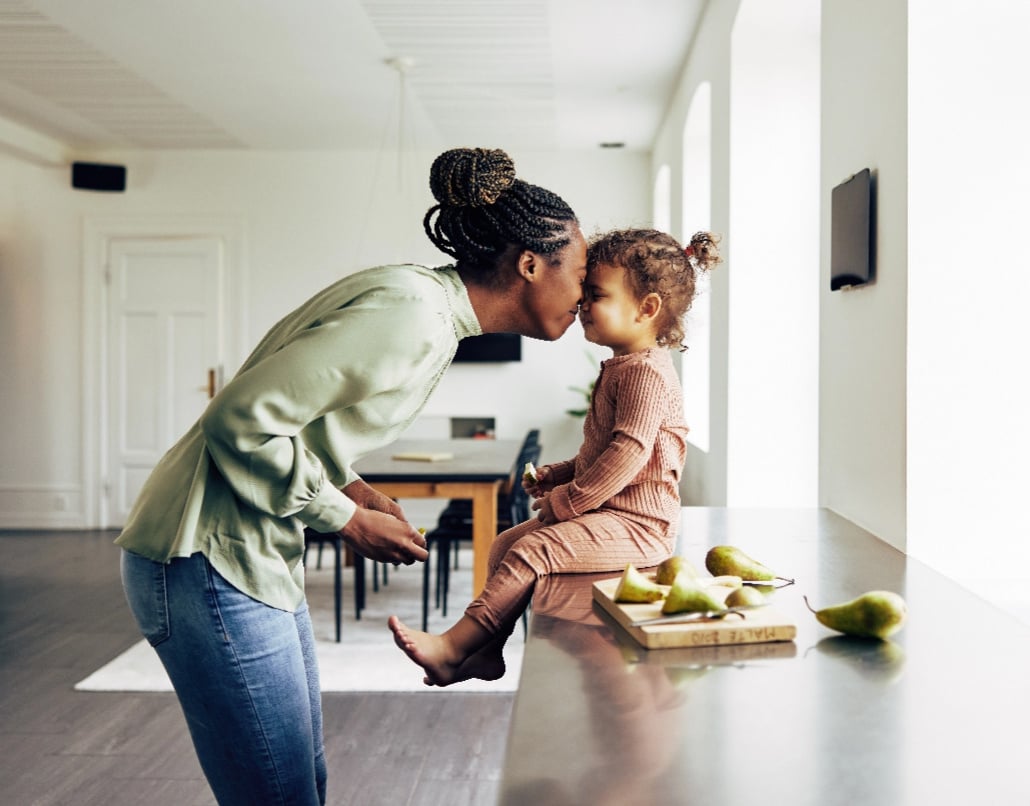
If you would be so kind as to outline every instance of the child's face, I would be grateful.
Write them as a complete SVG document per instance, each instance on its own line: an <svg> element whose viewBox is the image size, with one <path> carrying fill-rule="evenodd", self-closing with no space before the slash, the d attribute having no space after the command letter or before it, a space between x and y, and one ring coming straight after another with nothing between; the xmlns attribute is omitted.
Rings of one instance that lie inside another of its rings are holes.
<svg viewBox="0 0 1030 806"><path fill-rule="evenodd" d="M612 349L615 355L623 355L656 346L656 332L653 317L644 315L640 302L635 297L626 281L624 269L610 264L599 264L588 271L580 313L580 319L587 340Z"/></svg>

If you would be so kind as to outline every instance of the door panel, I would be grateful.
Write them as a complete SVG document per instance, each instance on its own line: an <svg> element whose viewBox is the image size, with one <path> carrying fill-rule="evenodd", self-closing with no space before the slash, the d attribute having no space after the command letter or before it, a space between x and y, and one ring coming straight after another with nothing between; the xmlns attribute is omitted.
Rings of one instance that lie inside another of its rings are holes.
<svg viewBox="0 0 1030 806"><path fill-rule="evenodd" d="M203 412L209 398L208 372L218 370L223 359L224 259L221 241L216 238L112 238L109 243L108 435L108 486L106 522L112 526L122 526L140 488L159 458Z"/></svg>

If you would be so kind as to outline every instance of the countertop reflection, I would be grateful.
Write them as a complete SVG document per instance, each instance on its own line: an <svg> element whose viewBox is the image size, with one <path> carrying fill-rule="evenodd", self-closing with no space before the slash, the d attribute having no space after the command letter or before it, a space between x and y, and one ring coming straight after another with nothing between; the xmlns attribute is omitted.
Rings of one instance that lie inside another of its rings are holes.
<svg viewBox="0 0 1030 806"><path fill-rule="evenodd" d="M592 601L592 583L614 574L560 576L541 579L534 596L530 630L508 744L501 799L502 804L701 804L705 806L752 803L917 805L980 802L1030 802L1030 781L1021 771L1030 748L1030 628L829 511L684 508L680 551L701 567L708 546L731 542L797 582L773 593L775 606L794 620L799 630L793 642L677 649L644 649ZM804 605L802 594L816 605L837 604L872 589L894 589L908 600L909 617L905 627L888 641L853 640L822 627Z"/></svg>

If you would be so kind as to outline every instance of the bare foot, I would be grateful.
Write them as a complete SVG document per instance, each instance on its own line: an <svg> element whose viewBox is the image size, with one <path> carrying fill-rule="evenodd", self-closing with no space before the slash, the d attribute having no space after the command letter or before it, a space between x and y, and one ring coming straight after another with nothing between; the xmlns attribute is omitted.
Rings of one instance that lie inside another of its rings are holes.
<svg viewBox="0 0 1030 806"><path fill-rule="evenodd" d="M394 636L395 643L413 662L422 667L426 674L424 681L427 685L445 686L457 681L455 676L465 658L455 657L448 641L442 636L411 629L404 624L395 616L390 616L388 624Z"/></svg>
<svg viewBox="0 0 1030 806"><path fill-rule="evenodd" d="M388 622L396 644L405 654L425 671L424 681L427 685L444 686L474 678L492 680L500 678L506 672L503 657L497 652L486 648L466 657L451 644L446 635L436 635L409 628L395 616L391 616Z"/></svg>
<svg viewBox="0 0 1030 806"><path fill-rule="evenodd" d="M490 681L500 679L506 673L506 666L500 648L487 647L468 657L460 666L458 673L461 680L466 680L474 678Z"/></svg>

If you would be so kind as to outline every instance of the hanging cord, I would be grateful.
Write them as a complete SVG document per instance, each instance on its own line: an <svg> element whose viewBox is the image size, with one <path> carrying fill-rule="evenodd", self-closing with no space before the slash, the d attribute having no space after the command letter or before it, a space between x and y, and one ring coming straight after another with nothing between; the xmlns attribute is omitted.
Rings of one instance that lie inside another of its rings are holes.
<svg viewBox="0 0 1030 806"><path fill-rule="evenodd" d="M395 66L399 73L398 113L398 132L397 179L403 217L406 227L408 221L421 221L421 216L416 207L416 197L414 193L413 180L417 166L416 130L408 80L408 71L414 64L414 60L409 58L398 58ZM414 238L416 231L421 238L422 228L408 228L408 238L396 241L403 254L396 256L395 262L410 260L415 250Z"/></svg>
<svg viewBox="0 0 1030 806"><path fill-rule="evenodd" d="M391 138L390 133L396 127L396 152L397 194L404 202L405 209L399 211L402 215L415 214L407 207L413 207L413 199L405 196L404 178L406 173L404 163L406 118L408 121L407 126L410 130L412 169L414 165L414 128L409 116L405 115L408 100L407 85L407 72L414 63L412 59L405 57L386 59L386 63L398 73L398 81L395 91L396 104L392 104L384 122L372 176L371 188L359 230L351 265L356 269L361 268L358 263L363 257L372 214L376 207L377 196L383 185L383 167L385 155Z"/></svg>

